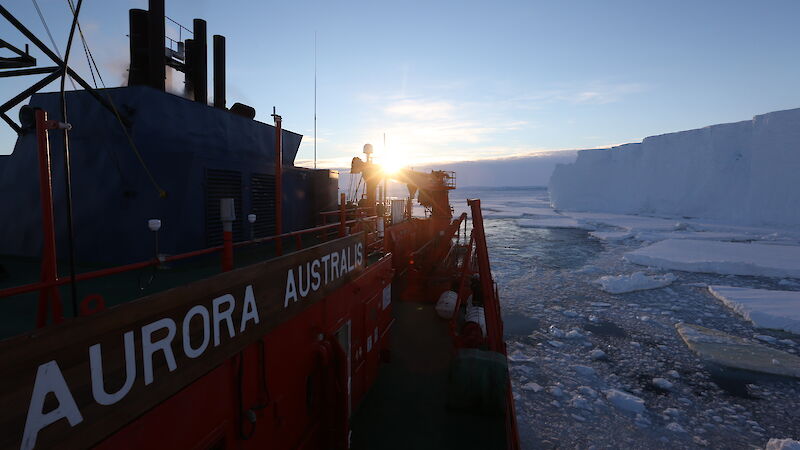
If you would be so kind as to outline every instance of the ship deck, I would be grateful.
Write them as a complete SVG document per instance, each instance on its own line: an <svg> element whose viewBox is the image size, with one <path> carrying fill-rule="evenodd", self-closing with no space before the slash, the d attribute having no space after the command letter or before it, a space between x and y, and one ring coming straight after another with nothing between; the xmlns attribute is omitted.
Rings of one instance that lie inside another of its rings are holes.
<svg viewBox="0 0 800 450"><path fill-rule="evenodd" d="M352 418L352 448L358 450L431 449L506 449L505 417L475 414L448 408L447 399L449 371L454 355L452 341L446 322L438 317L431 303L394 301L393 305L394 323L391 335L391 362L383 364L376 382Z"/></svg>

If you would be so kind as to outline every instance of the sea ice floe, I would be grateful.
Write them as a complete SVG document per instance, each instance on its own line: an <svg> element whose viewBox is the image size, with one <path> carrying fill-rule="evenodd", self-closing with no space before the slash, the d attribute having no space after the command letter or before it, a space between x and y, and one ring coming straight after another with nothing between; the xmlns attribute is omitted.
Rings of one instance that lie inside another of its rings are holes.
<svg viewBox="0 0 800 450"><path fill-rule="evenodd" d="M573 273L576 274L593 274L597 273L602 272L602 269L596 266L592 265L586 265L581 268L574 271Z"/></svg>
<svg viewBox="0 0 800 450"><path fill-rule="evenodd" d="M548 217L543 217L532 219L528 218L516 219L516 223L519 227L526 228L566 228L589 229L595 229L591 226L580 222L572 218L560 216L550 216Z"/></svg>
<svg viewBox="0 0 800 450"><path fill-rule="evenodd" d="M540 392L543 388L542 386L534 382L529 382L522 386L523 391L524 390L536 392Z"/></svg>
<svg viewBox="0 0 800 450"><path fill-rule="evenodd" d="M578 386L577 391L583 395L593 398L597 397L597 392L593 389L591 387L585 386Z"/></svg>
<svg viewBox="0 0 800 450"><path fill-rule="evenodd" d="M680 433L686 433L686 431L681 425L676 422L671 422L665 427L670 431Z"/></svg>
<svg viewBox="0 0 800 450"><path fill-rule="evenodd" d="M592 236L598 239L608 241L618 241L626 239L632 236L632 233L629 231L594 231L589 233Z"/></svg>
<svg viewBox="0 0 800 450"><path fill-rule="evenodd" d="M669 273L662 275L647 275L643 272L639 271L630 275L608 276L604 276L595 281L602 290L609 293L616 294L626 293L635 291L659 288L666 286L673 282L676 278L674 274Z"/></svg>
<svg viewBox="0 0 800 450"><path fill-rule="evenodd" d="M695 272L776 277L800 277L800 246L746 243L669 239L627 253L624 258L630 262L640 265Z"/></svg>
<svg viewBox="0 0 800 450"><path fill-rule="evenodd" d="M587 410L591 411L592 407L589 402L585 397L579 396L574 396L571 400L570 405L575 408Z"/></svg>
<svg viewBox="0 0 800 450"><path fill-rule="evenodd" d="M666 390L670 390L674 387L673 383L664 378L658 377L652 379L652 381L653 385L661 389Z"/></svg>
<svg viewBox="0 0 800 450"><path fill-rule="evenodd" d="M678 323L676 329L688 347L704 360L724 366L733 368L778 375L800 378L800 358L789 353L778 350L735 336L716 330L690 324Z"/></svg>
<svg viewBox="0 0 800 450"><path fill-rule="evenodd" d="M605 352L599 349L594 349L589 354L592 359L597 360L605 359L607 356Z"/></svg>
<svg viewBox="0 0 800 450"><path fill-rule="evenodd" d="M608 401L620 410L637 413L641 413L646 410L644 400L629 393L614 389L610 389L603 391Z"/></svg>
<svg viewBox="0 0 800 450"><path fill-rule="evenodd" d="M591 376L595 375L596 371L592 368L587 366L579 365L575 365L573 368L578 375L585 376Z"/></svg>
<svg viewBox="0 0 800 450"><path fill-rule="evenodd" d="M656 242L668 239L681 239L704 240L729 241L750 241L758 237L743 233L731 232L688 232L684 231L676 232L655 232L645 231L634 234L636 240L647 242Z"/></svg>
<svg viewBox="0 0 800 450"><path fill-rule="evenodd" d="M759 328L777 329L793 333L800 334L800 291L790 291L755 289L726 286L718 286L714 285L708 287L709 292L729 307Z"/></svg>
<svg viewBox="0 0 800 450"><path fill-rule="evenodd" d="M664 412L665 415L676 417L677 416L681 413L680 412L678 409L670 407L665 409Z"/></svg>
<svg viewBox="0 0 800 450"><path fill-rule="evenodd" d="M530 362L535 360L536 359L532 356L526 355L521 352L517 350L508 355L508 359L513 362Z"/></svg>
<svg viewBox="0 0 800 450"><path fill-rule="evenodd" d="M584 337L581 333L576 330L572 330L567 333L565 337L568 339L580 339Z"/></svg>
<svg viewBox="0 0 800 450"><path fill-rule="evenodd" d="M782 439L771 438L768 442L766 446L765 450L800 450L800 441L795 440L790 438Z"/></svg>

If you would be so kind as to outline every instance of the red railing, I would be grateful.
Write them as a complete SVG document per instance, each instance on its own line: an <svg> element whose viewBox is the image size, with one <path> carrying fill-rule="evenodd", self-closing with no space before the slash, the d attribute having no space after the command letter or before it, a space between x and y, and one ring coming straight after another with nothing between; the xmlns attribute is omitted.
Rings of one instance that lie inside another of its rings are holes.
<svg viewBox="0 0 800 450"><path fill-rule="evenodd" d="M193 251L115 267L77 274L76 281L84 281L160 265L169 262L173 262L224 251L224 246L220 245ZM0 298L28 293L43 289L60 286L72 282L70 276L56 278L51 281L38 282L0 290ZM339 223L330 224L267 237L233 243L233 248L259 243L269 242L276 239L297 238L307 234L314 233L338 227ZM345 221L348 225L377 219L376 215L359 219ZM295 241L301 243L297 248L302 248L302 241Z"/></svg>
<svg viewBox="0 0 800 450"><path fill-rule="evenodd" d="M507 356L506 346L503 337L503 323L500 311L498 290L491 273L487 244L480 205L480 200L476 199L467 200L472 212L473 227L460 270L459 288L454 311L458 311L471 290L468 281L473 274L478 273L486 323L486 339L489 349ZM516 419L516 415L510 378L507 383L506 406L506 427L508 448L515 450L520 448ZM456 337L456 314L450 321L450 334Z"/></svg>

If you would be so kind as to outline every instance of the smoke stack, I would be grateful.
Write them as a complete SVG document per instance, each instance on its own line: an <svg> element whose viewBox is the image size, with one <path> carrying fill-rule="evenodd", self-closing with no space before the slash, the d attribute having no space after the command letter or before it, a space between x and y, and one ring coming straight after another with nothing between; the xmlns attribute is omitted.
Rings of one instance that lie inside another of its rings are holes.
<svg viewBox="0 0 800 450"><path fill-rule="evenodd" d="M148 78L149 77L148 62L149 41L148 37L149 33L149 15L147 11L139 9L132 9L129 11L130 43L130 64L128 78L128 85L149 85Z"/></svg>
<svg viewBox="0 0 800 450"><path fill-rule="evenodd" d="M195 84L193 79L194 75L193 64L195 56L195 47L193 39L185 39L185 52L184 63L186 68L184 72L185 80L185 94L187 98L194 98L194 88Z"/></svg>
<svg viewBox="0 0 800 450"><path fill-rule="evenodd" d="M208 89L207 80L207 50L206 21L202 19L194 19L193 24L193 45L191 66L192 79L194 87L194 100L204 104L208 103L207 93Z"/></svg>
<svg viewBox="0 0 800 450"><path fill-rule="evenodd" d="M214 107L222 109L226 109L226 76L225 53L225 37L220 35L213 35L213 78Z"/></svg>
<svg viewBox="0 0 800 450"><path fill-rule="evenodd" d="M148 60L147 64L148 70L148 84L154 88L163 91L165 90L166 67L165 48L165 9L164 0L149 0L148 29Z"/></svg>

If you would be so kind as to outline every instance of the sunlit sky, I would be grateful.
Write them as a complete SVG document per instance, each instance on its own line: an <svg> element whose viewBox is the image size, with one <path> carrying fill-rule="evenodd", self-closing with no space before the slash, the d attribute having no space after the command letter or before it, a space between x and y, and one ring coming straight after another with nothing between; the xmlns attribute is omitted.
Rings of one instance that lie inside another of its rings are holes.
<svg viewBox="0 0 800 450"><path fill-rule="evenodd" d="M497 1L308 2L167 0L167 15L191 28L192 17L206 18L210 34L224 34L228 40L228 103L241 101L257 108L257 119L270 123L269 112L276 105L286 128L306 135L297 159L309 165L313 155L315 32L318 88L318 157L321 166L342 166L368 142L374 144L378 156L418 164L434 161L475 159L533 153L544 150L591 148L635 141L656 134L751 118L755 114L800 106L800 64L797 29L800 1ZM146 8L146 1L85 0L80 21L108 86L123 85L128 58L128 8ZM38 0L62 53L65 45L69 17L66 1ZM31 1L2 2L39 36L49 42ZM37 78L1 79L0 100L5 101ZM10 153L15 138L8 127L0 123L0 153ZM21 48L27 41L3 22L0 36ZM76 67L90 79L81 47L73 55Z"/></svg>

